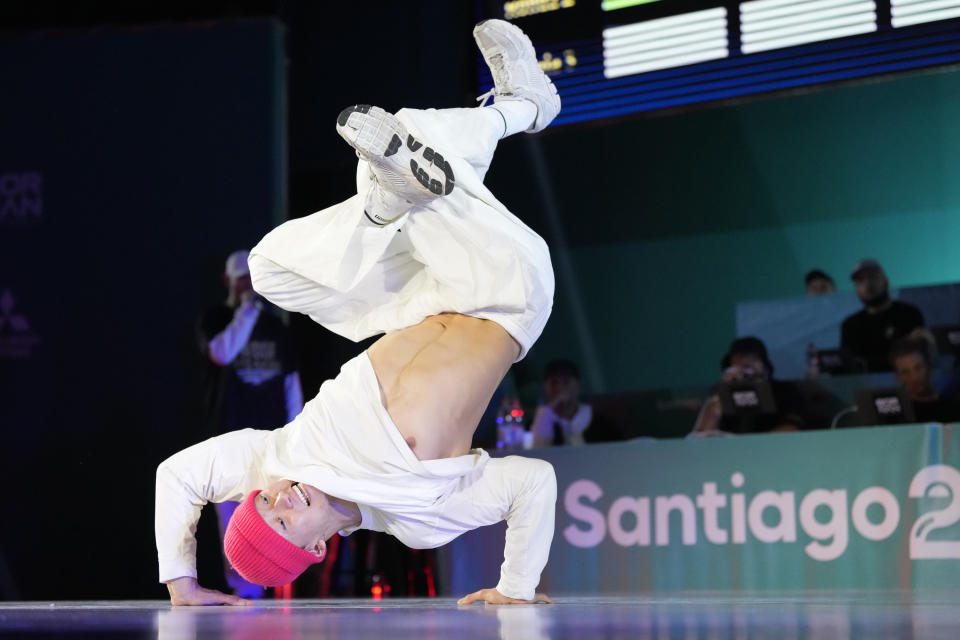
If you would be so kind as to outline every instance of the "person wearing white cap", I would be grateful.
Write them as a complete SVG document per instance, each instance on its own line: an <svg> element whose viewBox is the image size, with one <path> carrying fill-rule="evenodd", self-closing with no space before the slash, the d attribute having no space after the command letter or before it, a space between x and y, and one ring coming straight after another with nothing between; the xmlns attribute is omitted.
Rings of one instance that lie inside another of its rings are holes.
<svg viewBox="0 0 960 640"><path fill-rule="evenodd" d="M870 257L857 262L850 274L857 294L863 305L863 309L849 316L843 321L841 329L841 347L846 358L852 361L855 369L865 369L871 372L891 371L889 356L892 343L926 324L921 311L913 305L891 299L889 291L889 280L879 263Z"/></svg>
<svg viewBox="0 0 960 640"><path fill-rule="evenodd" d="M206 310L197 324L198 345L205 362L204 401L204 427L208 435L216 435L247 427L270 428L293 420L303 408L303 396L292 343L287 327L276 316L264 310L264 301L253 290L248 262L249 250L237 250L229 255L224 266L223 280L228 292L226 300ZM225 576L228 586L242 597L257 597L263 594L263 588L246 580L227 566ZM221 540L238 503L233 500L216 504Z"/></svg>
<svg viewBox="0 0 960 640"><path fill-rule="evenodd" d="M199 587L196 579L193 529L204 502L246 498L230 522L224 547L232 565L246 578L264 585L284 585L326 555L326 540L338 531L344 536L359 528L387 532L412 548L437 548L471 529L507 520L506 538L498 585L472 593L460 601L505 604L551 601L535 591L553 539L557 487L553 467L545 461L515 456L493 459L481 449L471 449L473 433L494 392L513 362L524 357L542 332L553 306L554 278L547 244L493 196L482 182L500 137L543 130L557 115L561 101L523 31L505 21L489 20L474 28L474 37L494 77L493 106L468 109L403 109L394 115L376 107L356 105L340 112L336 130L358 154L357 194L346 201L274 229L252 250L249 262L255 291L284 309L305 314L332 331L355 340L386 334L327 381L294 421L275 431L245 430L211 439L172 456L157 469L156 534L161 581L167 584L173 604L247 604L244 600Z"/></svg>

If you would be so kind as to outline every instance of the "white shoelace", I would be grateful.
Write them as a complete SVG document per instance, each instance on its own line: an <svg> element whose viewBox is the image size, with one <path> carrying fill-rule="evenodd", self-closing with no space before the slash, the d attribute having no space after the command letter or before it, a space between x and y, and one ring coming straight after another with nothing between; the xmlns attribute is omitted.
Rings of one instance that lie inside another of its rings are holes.
<svg viewBox="0 0 960 640"><path fill-rule="evenodd" d="M499 95L512 95L513 89L509 82L509 77L504 66L502 53L490 57L488 64L494 81L494 87L487 92L478 97L476 101L482 101L480 105L481 107L485 106L490 98ZM503 90L498 91L497 86L501 86Z"/></svg>

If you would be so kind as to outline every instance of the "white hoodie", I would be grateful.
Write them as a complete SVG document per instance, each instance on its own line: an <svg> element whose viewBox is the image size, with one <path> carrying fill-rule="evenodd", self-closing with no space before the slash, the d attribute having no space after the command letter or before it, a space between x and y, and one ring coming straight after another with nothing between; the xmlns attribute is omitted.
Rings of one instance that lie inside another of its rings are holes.
<svg viewBox="0 0 960 640"><path fill-rule="evenodd" d="M437 548L469 530L506 520L508 524L500 582L496 590L509 597L531 600L548 556L554 528L556 481L552 466L545 461L514 456L492 459L480 448L456 458L421 461L413 454L380 401L379 385L366 352L346 363L337 378L326 381L297 418L282 428L272 431L245 429L215 437L170 456L157 470L155 527L161 583L183 576L196 577L196 527L202 506L209 501L241 500L250 492L281 478L307 483L330 495L357 503L363 518L358 528L387 532L411 548ZM341 531L346 536L355 529Z"/></svg>

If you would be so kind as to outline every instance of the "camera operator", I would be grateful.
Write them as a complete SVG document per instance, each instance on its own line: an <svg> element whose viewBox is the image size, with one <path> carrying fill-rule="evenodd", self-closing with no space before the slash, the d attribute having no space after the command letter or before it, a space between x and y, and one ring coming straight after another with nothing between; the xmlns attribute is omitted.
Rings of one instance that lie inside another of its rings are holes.
<svg viewBox="0 0 960 640"><path fill-rule="evenodd" d="M766 347L762 341L754 337L743 337L733 341L721 361L722 376L719 384L754 380L769 382L776 411L749 416L735 415L724 415L719 394L715 394L708 399L702 408L695 423L692 434L701 436L769 432L781 432L802 430L808 427L801 394L795 385L773 379L773 366L769 359Z"/></svg>

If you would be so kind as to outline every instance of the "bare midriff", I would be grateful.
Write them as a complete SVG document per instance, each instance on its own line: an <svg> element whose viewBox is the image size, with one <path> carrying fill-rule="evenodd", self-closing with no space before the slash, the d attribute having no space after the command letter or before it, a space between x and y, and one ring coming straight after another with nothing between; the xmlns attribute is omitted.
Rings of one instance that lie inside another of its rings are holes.
<svg viewBox="0 0 960 640"><path fill-rule="evenodd" d="M519 354L520 346L502 327L494 322L460 314L446 313L428 317L416 325L387 334L369 348L368 354L381 387L381 399L392 420L418 459L425 460L459 456L469 452L474 432L496 388Z"/></svg>

